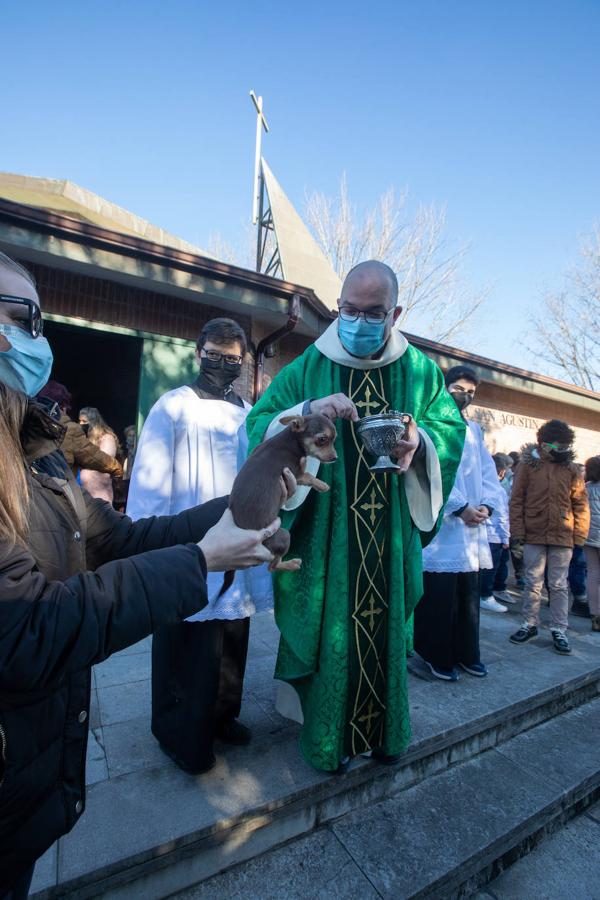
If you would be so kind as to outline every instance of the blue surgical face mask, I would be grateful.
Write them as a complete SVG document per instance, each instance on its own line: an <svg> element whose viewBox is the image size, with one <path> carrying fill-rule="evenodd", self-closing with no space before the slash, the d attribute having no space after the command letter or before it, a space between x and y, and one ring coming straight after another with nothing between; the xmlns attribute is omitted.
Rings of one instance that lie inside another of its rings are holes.
<svg viewBox="0 0 600 900"><path fill-rule="evenodd" d="M17 326L0 323L0 333L11 346L6 350L0 349L0 381L10 388L25 394L29 397L35 397L48 381L53 363L53 356L47 340L41 336L35 338L25 331Z"/></svg>
<svg viewBox="0 0 600 900"><path fill-rule="evenodd" d="M370 357L383 347L385 341L385 331L387 318L381 323L367 323L362 316L353 321L349 321L339 316L338 321L338 332L341 343L348 352L357 357Z"/></svg>

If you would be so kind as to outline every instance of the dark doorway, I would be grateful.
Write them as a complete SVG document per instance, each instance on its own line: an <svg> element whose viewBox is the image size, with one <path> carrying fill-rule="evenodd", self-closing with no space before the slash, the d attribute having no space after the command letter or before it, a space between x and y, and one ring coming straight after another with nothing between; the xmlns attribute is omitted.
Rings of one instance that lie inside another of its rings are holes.
<svg viewBox="0 0 600 900"><path fill-rule="evenodd" d="M108 424L116 433L122 445L124 427L136 424L140 375L140 362L143 342L141 338L53 322L46 320L44 324L44 334L48 339L54 355L54 362L51 378L65 385L71 393L73 398L71 417L76 420L80 409L85 406L97 407Z"/></svg>

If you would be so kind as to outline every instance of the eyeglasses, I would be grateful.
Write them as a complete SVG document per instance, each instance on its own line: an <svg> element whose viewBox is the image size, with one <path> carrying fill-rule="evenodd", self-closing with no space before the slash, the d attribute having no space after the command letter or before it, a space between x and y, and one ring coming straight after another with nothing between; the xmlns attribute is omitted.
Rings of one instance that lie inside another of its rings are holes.
<svg viewBox="0 0 600 900"><path fill-rule="evenodd" d="M476 392L475 388L466 389L459 385L452 384L448 388L449 393L461 393L472 398L474 398Z"/></svg>
<svg viewBox="0 0 600 900"><path fill-rule="evenodd" d="M557 443L547 442L542 442L543 448L547 450L555 450L560 451L569 449L568 445L561 444Z"/></svg>
<svg viewBox="0 0 600 900"><path fill-rule="evenodd" d="M382 324L393 310L387 312L378 310L366 311L360 311L351 306L344 305L339 307L339 314L342 319L346 321L356 321L360 316L369 324Z"/></svg>
<svg viewBox="0 0 600 900"><path fill-rule="evenodd" d="M43 319L38 305L30 299L17 297L10 295L0 295L0 302L18 305L27 311L27 315L20 318L14 319L15 323L26 325L33 338L39 338L43 333Z"/></svg>
<svg viewBox="0 0 600 900"><path fill-rule="evenodd" d="M222 358L227 364L234 365L238 365L242 363L243 359L242 355L224 354L220 352L211 350L207 351L201 351L209 361L216 362L220 362Z"/></svg>

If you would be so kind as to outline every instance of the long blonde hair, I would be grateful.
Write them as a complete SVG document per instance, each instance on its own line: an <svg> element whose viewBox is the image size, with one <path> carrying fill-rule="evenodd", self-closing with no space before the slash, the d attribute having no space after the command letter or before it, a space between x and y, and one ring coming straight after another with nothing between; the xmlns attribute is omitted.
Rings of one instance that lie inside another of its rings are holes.
<svg viewBox="0 0 600 900"><path fill-rule="evenodd" d="M11 547L18 541L25 541L28 533L29 503L29 493L25 461L20 438L20 434L27 409L27 398L22 394L13 390L0 382L0 540L6 540Z"/></svg>
<svg viewBox="0 0 600 900"><path fill-rule="evenodd" d="M97 408L93 407L85 407L80 410L79 417L85 416L89 424L89 430L87 436L90 441L98 446L102 437L107 434L113 436L118 452L120 447L119 441L115 433L105 421Z"/></svg>
<svg viewBox="0 0 600 900"><path fill-rule="evenodd" d="M10 547L18 541L25 541L28 533L29 505L30 500L25 460L21 444L20 434L28 407L28 401L25 395L15 391L0 382L0 540L7 541ZM21 275L35 287L35 280L32 274L22 265L0 251L0 266Z"/></svg>

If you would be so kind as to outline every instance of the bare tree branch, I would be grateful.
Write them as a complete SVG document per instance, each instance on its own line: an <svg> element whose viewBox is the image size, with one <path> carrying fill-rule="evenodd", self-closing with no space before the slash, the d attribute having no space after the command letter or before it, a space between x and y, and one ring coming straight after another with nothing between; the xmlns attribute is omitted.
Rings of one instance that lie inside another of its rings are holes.
<svg viewBox="0 0 600 900"><path fill-rule="evenodd" d="M317 192L307 195L305 207L306 219L316 239L338 275L342 279L355 264L366 259L378 259L390 265L396 273L399 281L399 304L403 307L402 321L409 329L438 340L447 340L466 331L486 298L487 291L473 292L466 287L462 273L467 247L450 250L445 235L445 211L423 206L412 217L408 215L406 191L397 196L394 189L390 189L381 196L375 205L361 217L350 200L346 178L344 174L337 196L333 197Z"/></svg>
<svg viewBox="0 0 600 900"><path fill-rule="evenodd" d="M591 232L581 243L580 260L565 273L563 290L559 292L547 292L542 299L539 311L531 317L535 335L533 350L559 374L578 385L593 390L600 390L600 226L596 225Z"/></svg>
<svg viewBox="0 0 600 900"><path fill-rule="evenodd" d="M221 261L230 264L253 270L256 264L256 233L254 228L244 224L243 232L239 243L235 245L227 242L219 232L214 232L210 234L207 248L209 253Z"/></svg>

